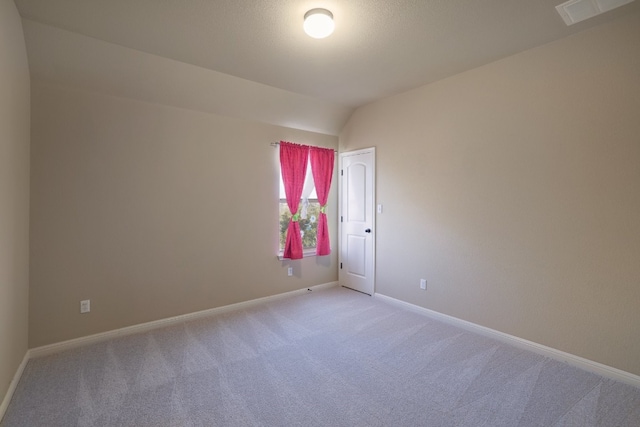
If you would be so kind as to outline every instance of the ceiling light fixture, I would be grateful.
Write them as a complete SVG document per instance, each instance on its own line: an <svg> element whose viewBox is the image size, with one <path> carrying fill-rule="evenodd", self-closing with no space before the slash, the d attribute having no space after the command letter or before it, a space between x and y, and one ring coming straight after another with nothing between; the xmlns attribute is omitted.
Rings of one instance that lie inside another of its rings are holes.
<svg viewBox="0 0 640 427"><path fill-rule="evenodd" d="M328 10L320 8L316 8L308 11L304 16L304 23L303 27L305 32L311 37L319 39L324 38L333 33L335 26L332 13Z"/></svg>

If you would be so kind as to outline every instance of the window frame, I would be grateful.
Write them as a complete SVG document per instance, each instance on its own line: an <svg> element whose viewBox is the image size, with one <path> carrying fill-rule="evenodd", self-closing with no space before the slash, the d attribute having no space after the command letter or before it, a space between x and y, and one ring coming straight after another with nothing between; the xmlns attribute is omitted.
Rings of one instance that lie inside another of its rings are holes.
<svg viewBox="0 0 640 427"><path fill-rule="evenodd" d="M317 251L317 246L309 248L303 248L303 258L315 256ZM280 249L280 231L278 228L278 249L277 256L280 261L288 259L283 257L284 253L284 248ZM286 198L279 198L278 205L278 224L280 224L280 205L284 203L284 204L288 204ZM316 195L316 197L307 199L309 203L319 203L316 193L315 186L315 182L311 194ZM282 188L283 184L282 179L282 172L280 167L279 170L279 188ZM308 159L307 174L312 174L310 161ZM303 199L301 198L299 203L302 203ZM317 235L317 228L316 230L316 237Z"/></svg>
<svg viewBox="0 0 640 427"><path fill-rule="evenodd" d="M309 248L303 248L303 258L307 257L316 256L317 245ZM284 260L283 256L284 252L284 248L280 249L280 229L278 235L278 253L277 255L279 260ZM319 204L318 198L309 198L308 201L310 203L314 203ZM278 205L287 204L287 199L279 199ZM278 223L280 223L280 213L278 216ZM303 199L300 199L301 204ZM317 235L317 228L316 230L316 237Z"/></svg>

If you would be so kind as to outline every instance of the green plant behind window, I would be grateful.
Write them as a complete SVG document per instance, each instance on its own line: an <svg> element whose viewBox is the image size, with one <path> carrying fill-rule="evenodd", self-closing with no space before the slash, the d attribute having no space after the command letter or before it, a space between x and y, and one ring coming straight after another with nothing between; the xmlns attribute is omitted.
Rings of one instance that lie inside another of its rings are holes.
<svg viewBox="0 0 640 427"><path fill-rule="evenodd" d="M320 204L315 200L309 200L309 204L307 210L307 217L299 220L300 227L302 238L303 249L311 249L316 248L318 220L320 211ZM287 230L291 217L286 201L281 200L279 214L280 212L280 245L279 250L283 251L285 246Z"/></svg>

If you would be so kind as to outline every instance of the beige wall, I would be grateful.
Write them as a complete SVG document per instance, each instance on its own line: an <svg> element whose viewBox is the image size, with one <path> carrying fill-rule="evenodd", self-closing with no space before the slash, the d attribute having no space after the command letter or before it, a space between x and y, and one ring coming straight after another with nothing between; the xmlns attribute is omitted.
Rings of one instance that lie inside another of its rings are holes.
<svg viewBox="0 0 640 427"><path fill-rule="evenodd" d="M375 145L377 156L377 202L384 204L384 212L377 217L377 292L640 375L640 17L635 15L364 107L356 111L339 137L341 152ZM419 278L428 279L428 291L419 290Z"/></svg>
<svg viewBox="0 0 640 427"><path fill-rule="evenodd" d="M12 0L0 0L0 404L7 391L10 383L27 350L28 306L28 286L29 196L29 119L30 91L29 74L25 44L20 17Z"/></svg>
<svg viewBox="0 0 640 427"><path fill-rule="evenodd" d="M269 142L288 140L337 149L338 137L308 132L59 87L39 81L32 81L32 187L30 323L29 346L34 347L136 324L281 293L337 280L336 255L283 262L276 259L278 240L278 151ZM333 243L336 239L336 185L331 193L329 214ZM91 314L79 314L79 300L91 298ZM287 265L294 266L294 277L287 277Z"/></svg>

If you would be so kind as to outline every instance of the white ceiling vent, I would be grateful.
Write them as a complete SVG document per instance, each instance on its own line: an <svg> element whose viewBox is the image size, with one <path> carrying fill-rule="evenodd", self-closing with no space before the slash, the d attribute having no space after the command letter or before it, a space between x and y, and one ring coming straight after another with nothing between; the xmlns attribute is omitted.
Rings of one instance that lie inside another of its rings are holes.
<svg viewBox="0 0 640 427"><path fill-rule="evenodd" d="M570 0L555 7L567 25L571 25L624 5L630 3L635 0Z"/></svg>

